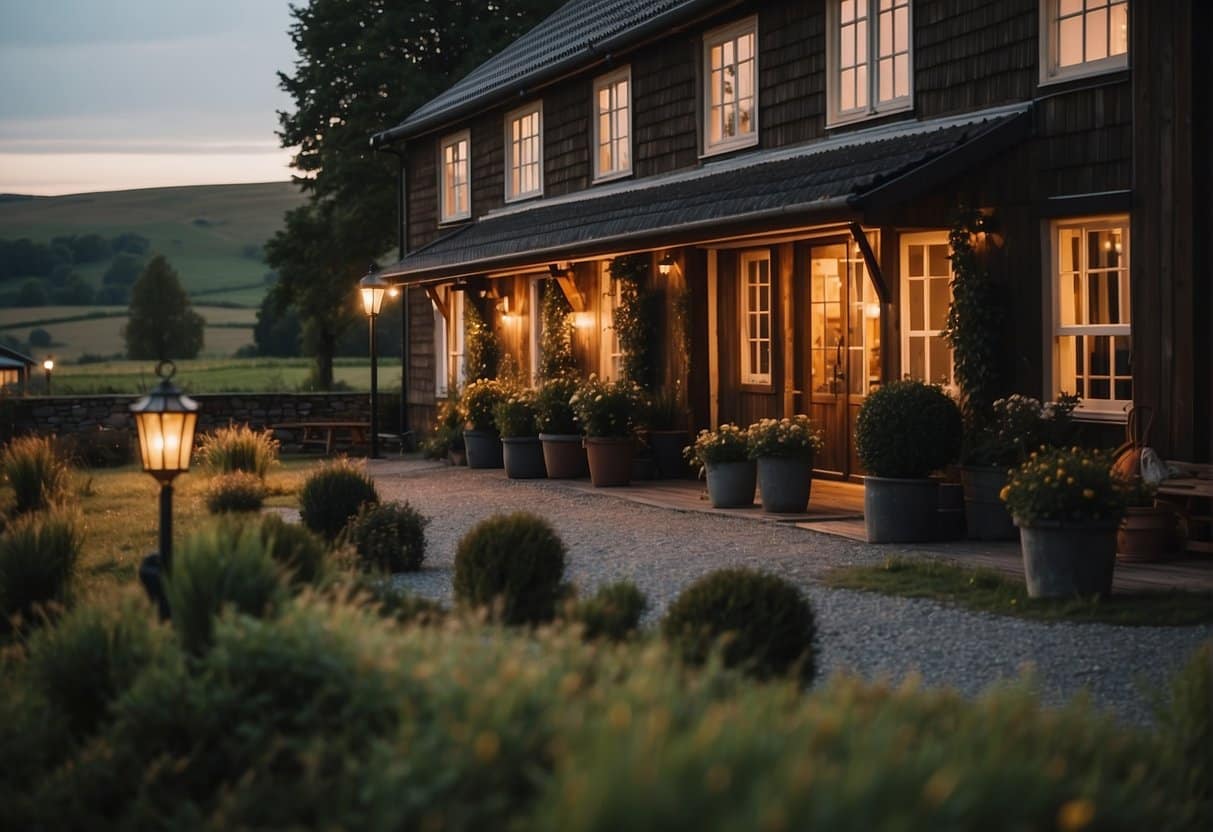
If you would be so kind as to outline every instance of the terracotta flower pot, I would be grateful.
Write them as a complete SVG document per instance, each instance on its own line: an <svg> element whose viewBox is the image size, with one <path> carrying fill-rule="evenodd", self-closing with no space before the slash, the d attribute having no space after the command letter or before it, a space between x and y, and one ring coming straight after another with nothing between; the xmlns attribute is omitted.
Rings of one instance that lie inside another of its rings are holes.
<svg viewBox="0 0 1213 832"><path fill-rule="evenodd" d="M572 479L583 478L589 475L587 456L583 443L583 437L575 434L546 434L542 433L538 436L541 442L547 476L550 479Z"/></svg>
<svg viewBox="0 0 1213 832"><path fill-rule="evenodd" d="M1117 558L1127 562L1148 562L1160 560L1179 551L1181 542L1176 512L1170 505L1149 507L1128 506L1117 532Z"/></svg>
<svg viewBox="0 0 1213 832"><path fill-rule="evenodd" d="M585 444L591 481L595 487L626 486L631 481L635 442L632 437L586 437Z"/></svg>

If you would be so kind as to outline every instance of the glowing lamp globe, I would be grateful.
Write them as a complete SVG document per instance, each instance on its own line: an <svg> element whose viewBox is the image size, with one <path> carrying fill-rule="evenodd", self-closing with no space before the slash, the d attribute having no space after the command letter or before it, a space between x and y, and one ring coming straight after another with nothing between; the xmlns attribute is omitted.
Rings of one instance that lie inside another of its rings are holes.
<svg viewBox="0 0 1213 832"><path fill-rule="evenodd" d="M360 292L365 314L370 318L379 315L385 297L391 287L387 281L375 274L370 274L360 279Z"/></svg>
<svg viewBox="0 0 1213 832"><path fill-rule="evenodd" d="M144 471L165 483L189 469L198 413L198 404L180 391L171 381L176 367L168 361L159 363L155 372L162 380L149 394L136 402L130 408L136 424L141 458Z"/></svg>

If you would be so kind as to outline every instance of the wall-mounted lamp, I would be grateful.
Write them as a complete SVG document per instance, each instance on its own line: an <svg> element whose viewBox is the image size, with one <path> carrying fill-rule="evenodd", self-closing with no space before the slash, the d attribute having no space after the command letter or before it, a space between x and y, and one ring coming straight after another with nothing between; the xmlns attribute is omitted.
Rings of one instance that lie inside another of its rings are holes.
<svg viewBox="0 0 1213 832"><path fill-rule="evenodd" d="M502 297L497 301L496 306L497 310L502 314L508 316L510 312L510 299L508 295Z"/></svg>
<svg viewBox="0 0 1213 832"><path fill-rule="evenodd" d="M667 276L671 273L672 269L675 264L675 261L671 253L667 252L665 256L658 262L658 271L663 276Z"/></svg>

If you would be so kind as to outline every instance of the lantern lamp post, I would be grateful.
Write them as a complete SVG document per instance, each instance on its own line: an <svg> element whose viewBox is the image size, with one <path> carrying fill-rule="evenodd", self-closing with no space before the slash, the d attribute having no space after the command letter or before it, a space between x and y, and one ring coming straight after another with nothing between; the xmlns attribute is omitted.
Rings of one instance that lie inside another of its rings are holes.
<svg viewBox="0 0 1213 832"><path fill-rule="evenodd" d="M387 281L375 274L376 268L373 264L370 273L360 280L360 293L364 311L369 320L370 357L371 361L370 398L370 458L379 458L377 361L376 320L380 313L384 298L391 287Z"/></svg>
<svg viewBox="0 0 1213 832"><path fill-rule="evenodd" d="M181 392L172 382L176 366L170 361L160 361L155 372L161 380L153 390L130 407L137 429L142 468L160 483L159 553L146 559L140 569L140 576L153 600L160 603L162 612L168 612L160 585L160 574L167 576L171 571L172 551L172 507L173 481L180 473L188 472L198 414L198 404Z"/></svg>
<svg viewBox="0 0 1213 832"><path fill-rule="evenodd" d="M49 397L51 393L51 380L55 364L53 356L48 356L42 363L45 375L46 387L46 393Z"/></svg>

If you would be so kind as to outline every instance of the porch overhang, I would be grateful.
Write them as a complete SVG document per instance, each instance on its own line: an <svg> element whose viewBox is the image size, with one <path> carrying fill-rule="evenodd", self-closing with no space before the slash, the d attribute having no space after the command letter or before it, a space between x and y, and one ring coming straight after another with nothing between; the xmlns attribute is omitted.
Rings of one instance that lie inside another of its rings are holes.
<svg viewBox="0 0 1213 832"><path fill-rule="evenodd" d="M696 245L818 225L862 223L869 209L905 202L1019 141L1029 128L1029 106L1021 105L946 119L897 123L826 139L800 147L750 153L683 172L622 183L504 208L453 230L380 272L381 276L403 285L435 284L475 275L545 268L551 262L594 258L635 251Z"/></svg>

